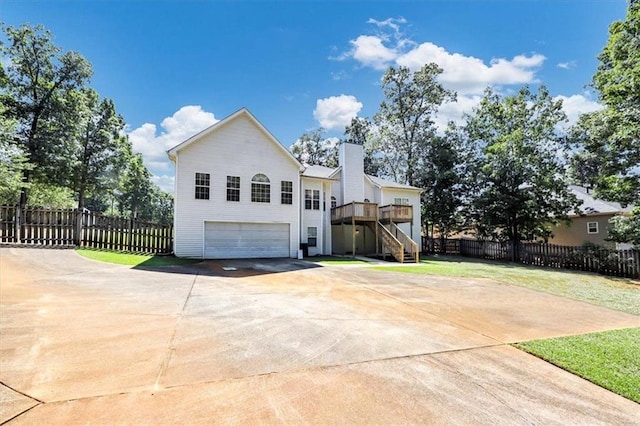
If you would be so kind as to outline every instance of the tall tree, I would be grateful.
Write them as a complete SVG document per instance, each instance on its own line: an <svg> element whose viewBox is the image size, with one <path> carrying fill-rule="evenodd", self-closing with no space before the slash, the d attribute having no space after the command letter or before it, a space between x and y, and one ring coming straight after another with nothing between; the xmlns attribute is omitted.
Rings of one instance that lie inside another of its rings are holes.
<svg viewBox="0 0 640 426"><path fill-rule="evenodd" d="M630 0L625 20L614 22L609 29L609 39L599 56L600 63L593 79L593 87L598 90L600 102L606 107L602 110L582 116L573 130L573 136L579 147L578 156L587 156L597 161L596 173L593 179L597 195L607 200L636 205L632 217L625 219L617 219L613 222L614 228L610 236L617 241L634 241L640 233L640 152L640 0Z"/></svg>
<svg viewBox="0 0 640 426"><path fill-rule="evenodd" d="M517 249L519 241L549 236L551 225L567 219L567 213L578 208L578 201L566 185L564 163L558 154L567 150L566 140L557 134L556 127L559 122L566 120L561 101L553 101L545 87L541 86L536 94L532 94L527 86L523 88L514 96L502 97L488 88L479 106L467 120L466 131L470 141L476 145L476 168L474 174L477 186L472 208L468 213L476 220L476 228L479 234L512 241Z"/></svg>
<svg viewBox="0 0 640 426"><path fill-rule="evenodd" d="M76 195L78 202L78 208L82 209L85 205L86 196L94 196L105 190L108 185L108 171L114 167L114 160L116 156L119 140L122 136L125 124L123 118L116 113L113 101L109 99L100 100L99 95L92 89L82 89L81 91L72 93L76 110L76 125L73 139L75 143L73 151L70 156L71 170L71 185Z"/></svg>
<svg viewBox="0 0 640 426"><path fill-rule="evenodd" d="M445 238L460 227L463 221L461 209L465 201L467 168L465 147L466 139L460 129L456 127L454 123L450 123L444 134L433 137L425 152L421 168L418 173L418 184L423 190L421 197L423 227L427 234L430 227L432 236L435 227L441 238Z"/></svg>
<svg viewBox="0 0 640 426"><path fill-rule="evenodd" d="M438 65L432 63L424 65L419 71L411 72L408 67L388 68L382 79L382 86L385 99L381 104L378 112L374 117L374 121L384 142L382 149L388 174L394 177L397 182L413 185L417 184L417 175L423 155L423 151L435 134L434 116L441 104L447 102L455 100L456 96L454 92L444 89L437 79L443 71Z"/></svg>
<svg viewBox="0 0 640 426"><path fill-rule="evenodd" d="M145 208L151 204L152 191L154 186L151 180L151 174L144 164L141 154L133 152L129 150L125 151L126 159L126 167L122 173L119 188L119 204L120 214L138 218L140 212L140 218L149 219L149 210Z"/></svg>
<svg viewBox="0 0 640 426"><path fill-rule="evenodd" d="M40 26L24 25L20 27L3 27L9 42L0 44L0 55L9 59L3 73L1 92L2 100L8 108L10 115L18 121L16 142L33 165L33 170L25 169L23 180L25 184L22 188L20 202L24 206L28 198L28 183L35 177L49 183L59 179L66 163L64 153L67 147L69 125L74 121L68 118L69 106L66 102L68 93L83 86L92 73L90 64L80 55L74 52L62 53L61 49L53 44L51 33Z"/></svg>
<svg viewBox="0 0 640 426"><path fill-rule="evenodd" d="M324 138L325 131L322 127L305 132L292 146L291 150L293 154L301 163L311 165L322 165L328 167L337 167L338 163L338 140L335 138Z"/></svg>

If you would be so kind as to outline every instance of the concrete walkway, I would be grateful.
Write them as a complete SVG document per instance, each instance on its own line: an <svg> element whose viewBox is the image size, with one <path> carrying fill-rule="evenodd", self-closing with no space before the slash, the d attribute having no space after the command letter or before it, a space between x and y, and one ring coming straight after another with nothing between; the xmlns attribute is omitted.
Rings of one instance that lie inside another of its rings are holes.
<svg viewBox="0 0 640 426"><path fill-rule="evenodd" d="M90 261L69 250L0 248L0 424L203 424L222 423L381 424L638 424L640 406L505 344L511 342L640 326L640 317L526 289L482 280L432 277L344 267L316 267L304 261L211 262L152 271Z"/></svg>

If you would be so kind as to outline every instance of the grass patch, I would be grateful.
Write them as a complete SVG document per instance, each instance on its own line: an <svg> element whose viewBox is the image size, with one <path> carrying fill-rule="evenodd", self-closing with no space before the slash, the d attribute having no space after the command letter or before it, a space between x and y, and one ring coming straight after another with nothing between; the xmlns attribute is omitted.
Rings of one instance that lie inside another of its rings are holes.
<svg viewBox="0 0 640 426"><path fill-rule="evenodd" d="M504 263L449 256L444 256L436 258L431 257L422 260L420 264L413 265L373 267L380 270L430 275L478 278L487 278L498 282L520 286L586 302L633 314L640 315L640 287L639 282L628 279L607 277L596 274Z"/></svg>
<svg viewBox="0 0 640 426"><path fill-rule="evenodd" d="M89 249L80 248L75 251L83 257L102 262L134 266L168 266L198 263L201 260L179 258L172 256L163 256L136 254L120 252Z"/></svg>
<svg viewBox="0 0 640 426"><path fill-rule="evenodd" d="M513 345L516 347L541 358L570 372L609 390L634 401L640 404L640 337L640 328L631 328L590 334L549 339L520 343Z"/></svg>
<svg viewBox="0 0 640 426"><path fill-rule="evenodd" d="M318 263L328 265L335 265L358 264L366 264L370 262L362 260L356 259L352 257L328 256L315 256L306 258L304 259L311 262Z"/></svg>

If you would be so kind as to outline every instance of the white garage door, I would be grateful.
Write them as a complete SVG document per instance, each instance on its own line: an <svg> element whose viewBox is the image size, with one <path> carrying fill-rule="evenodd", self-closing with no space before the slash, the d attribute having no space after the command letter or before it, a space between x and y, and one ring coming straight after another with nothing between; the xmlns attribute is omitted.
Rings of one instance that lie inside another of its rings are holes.
<svg viewBox="0 0 640 426"><path fill-rule="evenodd" d="M204 250L205 258L213 259L218 258L259 258L290 257L290 249L289 224L231 223L205 222L205 245Z"/></svg>

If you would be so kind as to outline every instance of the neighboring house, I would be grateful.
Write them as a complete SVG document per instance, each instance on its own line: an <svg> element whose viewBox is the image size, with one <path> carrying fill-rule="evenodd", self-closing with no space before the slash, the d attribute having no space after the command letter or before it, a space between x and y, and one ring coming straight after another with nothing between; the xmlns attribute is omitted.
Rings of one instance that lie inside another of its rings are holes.
<svg viewBox="0 0 640 426"><path fill-rule="evenodd" d="M388 181L364 174L362 146L344 142L340 147L340 166L334 169L320 166L303 166L248 110L243 108L169 150L169 158L175 163L174 252L179 257L202 258L243 258L298 257L300 249L308 250L308 255L331 254L390 254L400 261L416 260L420 246L412 240L420 238L420 189Z"/></svg>
<svg viewBox="0 0 640 426"><path fill-rule="evenodd" d="M587 188L573 185L569 188L582 202L580 209L583 214L581 215L571 212L569 216L572 222L568 225L559 225L553 229L554 237L549 239L549 243L568 246L579 246L587 242L599 245L612 246L616 244L605 240L608 235L609 220L614 216L631 212L632 206L624 208L618 203L604 201L600 199L594 198Z"/></svg>

